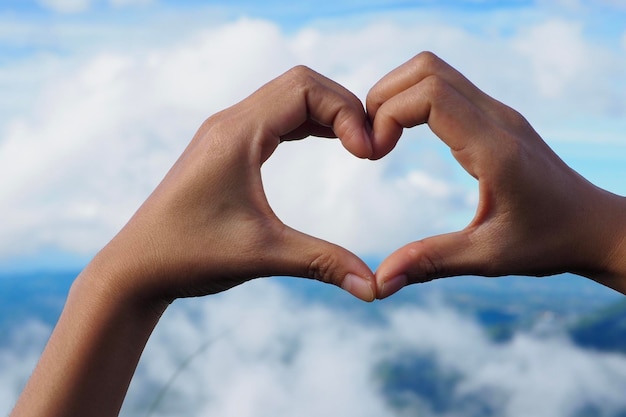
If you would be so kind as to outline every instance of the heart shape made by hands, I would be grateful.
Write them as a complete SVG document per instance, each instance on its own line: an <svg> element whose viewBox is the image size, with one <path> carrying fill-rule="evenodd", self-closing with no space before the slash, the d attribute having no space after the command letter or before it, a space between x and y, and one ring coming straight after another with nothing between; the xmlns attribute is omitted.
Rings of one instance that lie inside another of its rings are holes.
<svg viewBox="0 0 626 417"><path fill-rule="evenodd" d="M600 254L589 245L581 245L591 233L583 226L603 221L595 214L592 222L580 220L581 213L590 216L583 195L592 201L598 200L597 189L584 181L557 156L519 113L485 94L452 67L431 53L421 53L380 80L369 92L366 103L372 147L369 159L380 159L393 150L404 129L427 123L432 131L449 146L453 155L466 171L479 181L479 203L475 217L464 230L414 241L395 251L383 261L376 272L376 298L386 298L409 283L424 282L437 278L464 275L496 276L513 274L522 275L542 275L589 270Z"/></svg>
<svg viewBox="0 0 626 417"><path fill-rule="evenodd" d="M105 247L103 259L133 266L133 274L143 277L120 283L131 292L159 294L162 300L220 292L259 276L300 276L333 283L364 300L387 297L406 285L455 275L545 275L568 271L592 276L605 267L606 253L613 253L623 238L619 228L598 230L598 226L623 211L621 200L598 189L580 177L557 156L519 113L485 94L460 73L432 53L421 53L382 78L368 93L365 105L344 87L304 67L298 67L265 85L240 103L212 116L203 124L167 176L119 234ZM281 142L311 136L339 137L344 147L357 157L377 160L391 152L405 129L425 123L451 150L458 163L479 182L479 201L474 219L462 230L411 242L391 253L374 272L358 257L343 247L308 236L282 223L273 212L263 190L260 168Z"/></svg>

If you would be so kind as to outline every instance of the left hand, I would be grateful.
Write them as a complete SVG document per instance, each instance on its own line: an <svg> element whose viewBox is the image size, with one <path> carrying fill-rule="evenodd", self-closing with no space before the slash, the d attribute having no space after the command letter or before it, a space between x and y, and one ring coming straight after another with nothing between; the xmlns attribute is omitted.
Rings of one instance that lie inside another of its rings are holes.
<svg viewBox="0 0 626 417"><path fill-rule="evenodd" d="M464 275L498 276L509 275L541 276L569 272L589 277L626 294L626 215L626 199L596 187L573 170L558 157L519 113L485 94L452 67L431 53L421 53L386 76L373 87L368 96L368 113L373 119L373 160L382 157L393 149L404 129L425 123L447 145L458 163L479 182L479 201L475 217L463 230L411 242L388 256L381 264L376 273L378 284L377 297L385 298L406 285L444 277Z"/></svg>
<svg viewBox="0 0 626 417"><path fill-rule="evenodd" d="M179 297L198 296L222 291L256 277L275 275L287 275L313 278L339 285L361 299L372 301L375 295L373 273L360 259L343 248L303 234L284 225L273 213L266 199L261 182L260 167L281 141L303 138L311 134L340 138L349 151L360 157L369 157L372 148L366 126L366 116L360 101L345 89L309 69L298 67L274 80L240 103L208 119L160 184L121 231L96 256L73 283L62 314L35 370L11 415L16 416L64 416L73 415L106 416L117 415L142 352L153 329L170 302Z"/></svg>
<svg viewBox="0 0 626 417"><path fill-rule="evenodd" d="M364 262L346 249L299 232L283 224L269 206L261 183L260 167L271 155L281 141L299 139L312 135L340 138L345 148L358 157L370 157L372 149L363 105L352 93L330 80L304 67L296 67L263 87L242 102L211 117L202 125L191 142L161 183L122 230L96 257L96 265L107 265L102 268L120 291L170 302L177 297L198 296L223 291L253 278L276 275L307 277L338 285L359 298L370 301L375 297L374 275Z"/></svg>

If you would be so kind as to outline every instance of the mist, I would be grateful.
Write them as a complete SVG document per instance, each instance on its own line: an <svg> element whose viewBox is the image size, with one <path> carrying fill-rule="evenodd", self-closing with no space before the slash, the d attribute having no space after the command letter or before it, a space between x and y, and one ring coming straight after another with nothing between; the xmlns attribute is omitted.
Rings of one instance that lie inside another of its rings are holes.
<svg viewBox="0 0 626 417"><path fill-rule="evenodd" d="M518 331L505 341L495 340L475 318L435 297L426 302L360 304L337 292L338 299L328 303L306 297L282 284L266 279L245 284L224 294L197 299L178 300L166 313L146 347L122 411L121 416L181 416L226 415L236 417L300 415L304 416L335 415L390 416L416 415L431 416L494 416L519 417L531 415L548 417L617 416L626 409L626 358L623 354L598 352L575 346L562 327L546 318L527 329ZM0 348L0 412L8 413L35 363L50 331L50 326L29 320L17 324Z"/></svg>

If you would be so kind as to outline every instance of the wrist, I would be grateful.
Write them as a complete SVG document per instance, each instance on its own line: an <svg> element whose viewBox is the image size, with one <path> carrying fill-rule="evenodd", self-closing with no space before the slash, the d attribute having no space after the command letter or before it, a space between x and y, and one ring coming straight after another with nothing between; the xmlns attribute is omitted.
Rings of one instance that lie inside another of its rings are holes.
<svg viewBox="0 0 626 417"><path fill-rule="evenodd" d="M86 415L95 417L117 415L142 352L165 307L159 308L159 303L147 303L140 298L133 296L120 287L120 281L114 276L123 270L115 266L111 269L100 253L81 273L73 283L62 313L36 368L13 411L12 416L53 416Z"/></svg>
<svg viewBox="0 0 626 417"><path fill-rule="evenodd" d="M599 198L595 199L594 215L588 217L593 220L587 222L592 231L593 238L580 243L583 250L593 254L593 261L591 268L581 271L574 271L626 295L626 198L622 197L598 188Z"/></svg>
<svg viewBox="0 0 626 417"><path fill-rule="evenodd" d="M122 311L132 310L134 314L138 315L156 323L169 305L173 300L160 295L155 289L149 286L153 274L139 261L140 257L134 256L132 251L126 249L120 252L120 248L116 247L115 242L111 242L97 254L79 275L72 286L72 291L80 292L84 297L88 297L106 308Z"/></svg>
<svg viewBox="0 0 626 417"><path fill-rule="evenodd" d="M612 216L603 220L603 227L607 229L606 235L608 244L603 264L603 273L594 279L620 292L626 294L626 198L611 194L612 203L610 207Z"/></svg>

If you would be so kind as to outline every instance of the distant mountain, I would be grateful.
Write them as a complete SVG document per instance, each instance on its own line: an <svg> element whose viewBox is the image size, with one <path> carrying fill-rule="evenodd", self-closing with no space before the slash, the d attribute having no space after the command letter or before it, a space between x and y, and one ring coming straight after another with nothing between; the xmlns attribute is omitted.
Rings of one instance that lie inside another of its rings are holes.
<svg viewBox="0 0 626 417"><path fill-rule="evenodd" d="M583 278L571 276L540 279L513 277L496 279L469 277L439 280L427 284L410 286L389 299L372 303L363 303L336 287L311 281L291 278L273 278L304 303L329 305L334 309L347 310L366 321L385 320L387 310L403 305L411 305L426 309L440 305L449 307L480 324L491 339L504 347L519 332L534 331L547 321L556 325L543 328L569 334L573 342L583 348L622 354L626 354L626 297ZM449 366L433 351L410 351L384 361L374 369L374 377L384 398L398 415L492 417L504 415L508 392L497 387L478 392L462 390L469 375ZM7 329L17 329L26 320L36 320L52 325L56 322L77 271L62 272L43 271L43 272L0 275L0 334L5 334ZM575 409L568 417L626 417L626 411L621 409L607 415L596 402L591 401ZM0 337L0 347L5 343Z"/></svg>
<svg viewBox="0 0 626 417"><path fill-rule="evenodd" d="M353 311L366 320L378 320L382 318L386 309L403 304L409 304L427 307L432 304L442 303L472 317L483 326L493 341L506 343L517 331L530 329L546 314L554 317L566 327L574 342L582 347L604 351L626 353L626 301L622 295L584 278L569 275L538 279L523 277L491 278L463 277L438 280L424 284L407 287L391 298L371 304L362 302L331 285L322 285L311 280L278 277L272 278L307 302L319 303ZM58 318L72 282L80 271L40 271L40 272L0 274L0 332L5 333L8 328L26 319L37 320L52 326Z"/></svg>
<svg viewBox="0 0 626 417"><path fill-rule="evenodd" d="M617 352L626 354L626 300L621 300L582 319L569 329L569 333L573 341L579 346L605 352Z"/></svg>
<svg viewBox="0 0 626 417"><path fill-rule="evenodd" d="M375 376L381 385L381 389L390 405L402 415L446 416L455 415L461 415L465 417L493 417L501 415L499 392L493 392L477 394L460 393L458 389L465 377L459 372L441 365L433 353L406 352L401 358L388 361L379 365Z"/></svg>

